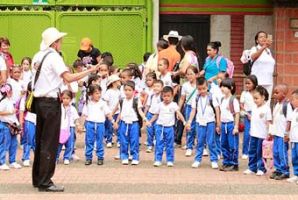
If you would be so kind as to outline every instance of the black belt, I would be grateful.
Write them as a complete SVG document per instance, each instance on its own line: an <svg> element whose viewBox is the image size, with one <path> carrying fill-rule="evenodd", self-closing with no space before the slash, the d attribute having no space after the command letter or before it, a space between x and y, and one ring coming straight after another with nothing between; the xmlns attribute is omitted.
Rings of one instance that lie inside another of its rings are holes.
<svg viewBox="0 0 298 200"><path fill-rule="evenodd" d="M54 102L52 101L58 102L58 97L54 98L55 97L34 97L34 100L41 101Z"/></svg>

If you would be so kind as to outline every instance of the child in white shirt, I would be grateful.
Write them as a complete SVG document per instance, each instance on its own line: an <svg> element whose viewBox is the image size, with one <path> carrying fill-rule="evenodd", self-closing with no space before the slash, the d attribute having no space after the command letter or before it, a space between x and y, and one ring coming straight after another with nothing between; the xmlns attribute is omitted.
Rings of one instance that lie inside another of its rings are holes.
<svg viewBox="0 0 298 200"><path fill-rule="evenodd" d="M255 172L257 176L263 176L266 171L262 157L262 145L263 141L268 135L268 131L269 123L271 123L272 117L270 108L266 102L269 97L267 90L261 86L256 87L254 95L253 94L255 105L252 110L251 119L250 141L249 150L249 158L248 169L244 171L244 174L255 174Z"/></svg>
<svg viewBox="0 0 298 200"><path fill-rule="evenodd" d="M111 111L105 101L101 100L101 87L98 85L90 85L87 90L87 101L83 109L83 113L82 114L86 121L85 122L86 134L85 139L86 147L85 152L86 160L85 165L92 165L92 153L94 149L94 144L96 141L96 154L98 158L97 165L103 165L104 159L104 149L103 140L105 129L104 122L105 124L106 117L115 125L114 121L111 114ZM90 101L88 99L90 95Z"/></svg>
<svg viewBox="0 0 298 200"><path fill-rule="evenodd" d="M220 169L222 171L239 171L238 164L239 166L238 159L239 137L238 130L239 124L240 108L238 100L236 99L234 95L236 91L236 86L234 80L229 78L227 78L222 81L220 85L222 92L225 95L221 101L220 107L221 113L220 117L221 121L221 147L223 158L223 164Z"/></svg>
<svg viewBox="0 0 298 200"><path fill-rule="evenodd" d="M246 77L245 83L246 89L245 87L246 90L241 93L240 102L240 107L244 116L244 129L243 138L242 155L242 159L246 160L248 157L248 152L250 137L250 122L251 112L254 105L253 94L254 91L258 84L257 79L258 78L254 75L249 75L251 76Z"/></svg>
<svg viewBox="0 0 298 200"><path fill-rule="evenodd" d="M269 127L269 135L273 135L274 139L273 148L273 158L275 171L270 176L271 179L280 180L284 179L289 178L288 152L288 134L290 127L290 117L292 114L292 107L289 101L285 100L288 92L288 86L284 84L279 84L274 88L273 95L277 103L274 108L273 113L273 123Z"/></svg>
<svg viewBox="0 0 298 200"><path fill-rule="evenodd" d="M32 79L32 72L30 68L32 60L28 57L24 57L21 62L22 76L21 80L23 81L25 86L29 85L28 84Z"/></svg>
<svg viewBox="0 0 298 200"><path fill-rule="evenodd" d="M4 84L0 89L1 94L2 96L0 100L0 170L9 170L9 168L6 164L6 151L8 151L9 155L9 159L10 167L17 169L20 169L21 167L16 161L17 148L18 146L17 136L20 132L20 125L18 120L16 116L16 110L14 107L14 102L12 98L12 89L11 85L7 84ZM14 125L14 130L10 129L10 125Z"/></svg>
<svg viewBox="0 0 298 200"><path fill-rule="evenodd" d="M292 164L293 166L293 174L294 176L286 180L289 182L294 183L294 182L298 184L298 91L297 89L292 92L292 97L291 102L294 108L294 110L292 113L291 120L291 124L289 136L291 145Z"/></svg>
<svg viewBox="0 0 298 200"><path fill-rule="evenodd" d="M154 115L155 111L162 100L161 94L163 87L163 82L160 80L155 80L153 86L153 94L151 94L147 100L147 102L144 113L145 113L146 117L147 120L151 120ZM157 121L153 121L151 126L147 126L146 130L147 132L147 148L146 152L149 153L153 152L152 151L154 138L154 132L155 122Z"/></svg>
<svg viewBox="0 0 298 200"><path fill-rule="evenodd" d="M158 106L154 112L154 116L147 122L147 126L151 126L156 119L155 131L156 137L155 159L154 166L156 167L161 166L162 162L162 157L165 146L167 161L167 166L171 168L174 164L174 132L175 118L177 113L179 119L185 124L185 120L183 116L179 110L177 103L173 102L174 92L172 88L168 86L164 86L162 93L162 98L163 100Z"/></svg>
<svg viewBox="0 0 298 200"><path fill-rule="evenodd" d="M192 102L192 110L189 117L186 128L190 130L192 121L196 114L196 132L198 140L197 149L196 153L195 160L192 166L193 168L197 168L200 166L202 159L204 147L205 142L207 141L208 146L210 154L211 167L214 169L218 169L218 157L216 149L215 140L215 134L218 134L219 130L220 123L219 114L219 105L215 98L211 94L207 92L208 90L208 85L207 80L203 77L197 78L197 89L199 94L196 97Z"/></svg>
<svg viewBox="0 0 298 200"><path fill-rule="evenodd" d="M172 76L171 72L168 71L169 63L168 59L165 58L161 58L158 62L158 69L161 74L160 76L160 80L164 81L163 82L164 86L168 86L173 87L174 85L173 86Z"/></svg>

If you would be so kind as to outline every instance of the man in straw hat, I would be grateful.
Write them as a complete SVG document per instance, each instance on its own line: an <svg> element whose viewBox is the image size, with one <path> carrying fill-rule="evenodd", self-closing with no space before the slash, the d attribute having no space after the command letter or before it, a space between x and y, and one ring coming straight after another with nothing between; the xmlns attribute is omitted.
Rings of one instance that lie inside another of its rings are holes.
<svg viewBox="0 0 298 200"><path fill-rule="evenodd" d="M163 58L164 58L168 59L169 63L169 67L168 68L169 71L173 71L174 67L176 63L180 62L181 58L181 57L177 50L176 51L176 47L179 41L181 40L182 36L179 35L178 31L171 30L168 35L164 35L163 38L164 39L167 41L168 41L169 47L159 52L158 57L159 60Z"/></svg>
<svg viewBox="0 0 298 200"><path fill-rule="evenodd" d="M87 70L76 74L71 74L68 70L62 58L59 53L61 49L62 39L67 34L60 32L54 27L49 27L42 34L42 41L40 45L40 51L34 56L32 64L36 72L33 77L32 86L34 93L34 100L33 109L37 116L36 133L36 147L33 166L32 177L33 186L38 188L39 191L54 192L64 192L64 187L55 185L51 179L55 171L56 157L59 141L61 114L61 106L59 100L59 89L64 81L67 82L71 82L79 80L92 72L97 71L98 67L94 66Z"/></svg>

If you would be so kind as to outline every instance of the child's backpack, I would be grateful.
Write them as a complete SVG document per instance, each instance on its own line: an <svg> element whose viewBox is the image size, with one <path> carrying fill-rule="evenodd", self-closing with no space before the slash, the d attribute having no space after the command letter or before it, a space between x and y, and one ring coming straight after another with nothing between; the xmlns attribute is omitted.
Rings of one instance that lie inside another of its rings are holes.
<svg viewBox="0 0 298 200"><path fill-rule="evenodd" d="M292 104L291 104L289 100L287 100L283 102L282 107L282 112L285 118L287 118L287 110L288 104L290 104L293 111L294 109L294 108Z"/></svg>
<svg viewBox="0 0 298 200"><path fill-rule="evenodd" d="M138 121L140 128L141 129L143 125L143 120L141 116L138 111L138 98L134 98L133 101L133 108L137 115L138 119ZM124 99L121 99L119 100L120 110L122 110L123 100ZM140 133L141 135L141 132Z"/></svg>
<svg viewBox="0 0 298 200"><path fill-rule="evenodd" d="M229 100L229 109L232 114L235 115L234 103L234 99L237 97L234 95L232 95ZM224 96L221 100L221 104L223 102L224 98Z"/></svg>
<svg viewBox="0 0 298 200"><path fill-rule="evenodd" d="M221 59L225 59L227 63L227 70L226 72L229 76L229 78L232 78L234 73L234 67L235 69L233 62L229 59L221 55L218 55L216 59L216 64L219 69Z"/></svg>
<svg viewBox="0 0 298 200"><path fill-rule="evenodd" d="M264 164L266 169L272 169L273 167L273 140L269 140L265 139L264 141L263 139L262 148L262 155ZM268 168L267 161L271 162L270 163Z"/></svg>

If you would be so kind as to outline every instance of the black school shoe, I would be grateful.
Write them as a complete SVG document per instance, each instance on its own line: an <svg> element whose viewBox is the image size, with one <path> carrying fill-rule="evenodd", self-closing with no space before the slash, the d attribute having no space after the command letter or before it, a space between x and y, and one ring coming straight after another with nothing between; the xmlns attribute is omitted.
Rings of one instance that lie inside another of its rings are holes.
<svg viewBox="0 0 298 200"><path fill-rule="evenodd" d="M234 165L226 166L228 165L223 165L220 169L220 171L226 171L224 172L231 171L239 171L239 169L238 165Z"/></svg>
<svg viewBox="0 0 298 200"><path fill-rule="evenodd" d="M277 175L274 179L277 180L281 180L289 178L289 175L283 174L279 174L281 175Z"/></svg>
<svg viewBox="0 0 298 200"><path fill-rule="evenodd" d="M64 192L64 186L52 185L53 186L45 187L40 187L38 188L39 192Z"/></svg>
<svg viewBox="0 0 298 200"><path fill-rule="evenodd" d="M98 159L97 164L98 165L103 165L104 163L103 159Z"/></svg>
<svg viewBox="0 0 298 200"><path fill-rule="evenodd" d="M92 164L92 160L86 160L85 163L85 165L91 165Z"/></svg>
<svg viewBox="0 0 298 200"><path fill-rule="evenodd" d="M226 164L222 165L219 167L220 172L221 171L226 171L227 168L232 167L229 165L224 165Z"/></svg>
<svg viewBox="0 0 298 200"><path fill-rule="evenodd" d="M278 176L282 174L279 172L275 171L270 175L270 179L274 179Z"/></svg>

